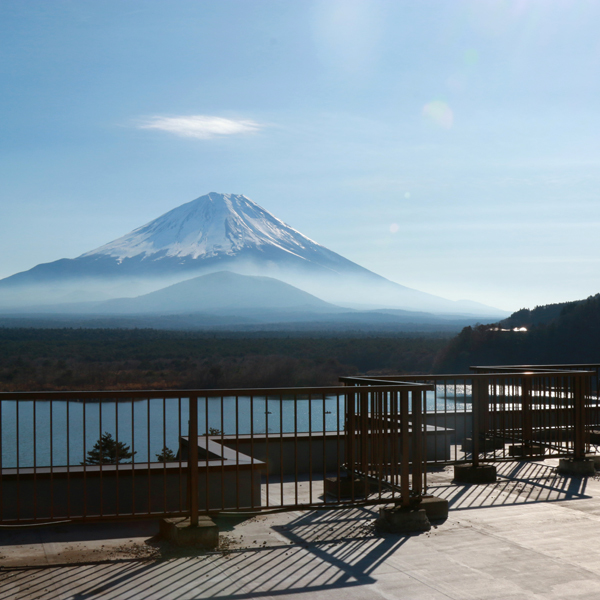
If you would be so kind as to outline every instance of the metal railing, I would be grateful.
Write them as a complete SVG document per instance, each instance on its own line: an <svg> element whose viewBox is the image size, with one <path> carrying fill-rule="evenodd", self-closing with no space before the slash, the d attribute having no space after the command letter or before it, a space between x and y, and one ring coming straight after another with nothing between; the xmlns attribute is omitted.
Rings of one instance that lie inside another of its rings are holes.
<svg viewBox="0 0 600 600"><path fill-rule="evenodd" d="M373 391L367 388L329 387L258 389L80 392L0 393L0 520L1 524L190 515L193 523L199 514L227 511L282 510L393 502L422 492L423 486L413 474L411 481L402 447L395 450L398 462L374 465L375 454L366 468L360 461L359 445L376 446L368 430L347 428L347 414L360 415L362 393ZM378 389L398 414L407 414L409 393L425 386L390 383Z"/></svg>
<svg viewBox="0 0 600 600"><path fill-rule="evenodd" d="M427 493L427 465L567 456L582 458L600 433L598 398L594 385L595 372L561 365L557 369L521 367L483 367L471 374L382 377L342 377L338 387L208 390L0 393L0 524L10 524L184 515L195 521L199 514L336 507L389 502L407 504Z"/></svg>
<svg viewBox="0 0 600 600"><path fill-rule="evenodd" d="M450 463L511 460L526 457L573 457L580 460L589 451L591 444L600 442L600 413L597 393L593 390L597 370L581 370L580 365L557 365L557 369L522 367L476 367L476 373L456 375L396 376L378 377L377 381L362 377L341 378L346 384L373 385L398 381L431 384L434 390L426 392L422 398L421 417L428 427L427 436L429 445L435 448L428 453L428 463ZM439 453L438 446L450 454Z"/></svg>

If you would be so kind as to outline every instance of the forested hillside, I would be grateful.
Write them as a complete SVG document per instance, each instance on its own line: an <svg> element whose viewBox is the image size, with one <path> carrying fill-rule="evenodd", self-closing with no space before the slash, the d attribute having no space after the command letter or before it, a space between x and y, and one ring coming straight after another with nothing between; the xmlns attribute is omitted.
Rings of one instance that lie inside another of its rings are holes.
<svg viewBox="0 0 600 600"><path fill-rule="evenodd" d="M471 365L580 363L600 363L600 294L578 301L537 307L532 310L522 309L499 323L465 328L439 354L434 365L434 371L439 373L466 372Z"/></svg>
<svg viewBox="0 0 600 600"><path fill-rule="evenodd" d="M438 336L418 337L384 336L293 336L273 333L269 335L230 334L226 335L148 330L90 329L34 329L0 328L0 391L45 390L203 388L329 385L337 384L339 376L360 373L425 373L431 371L436 354L447 342L447 338Z"/></svg>

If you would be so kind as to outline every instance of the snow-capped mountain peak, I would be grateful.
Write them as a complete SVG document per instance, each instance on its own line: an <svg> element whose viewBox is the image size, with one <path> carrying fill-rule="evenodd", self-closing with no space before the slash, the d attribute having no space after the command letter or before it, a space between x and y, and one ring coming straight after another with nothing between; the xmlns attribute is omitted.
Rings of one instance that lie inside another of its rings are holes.
<svg viewBox="0 0 600 600"><path fill-rule="evenodd" d="M147 259L169 257L208 258L220 255L234 256L245 248L254 248L262 246L275 246L291 254L300 255L310 247L322 247L280 220L244 195L222 194L212 192L180 206L122 237L85 254L80 258L102 255L110 256L120 262L127 258L140 257Z"/></svg>

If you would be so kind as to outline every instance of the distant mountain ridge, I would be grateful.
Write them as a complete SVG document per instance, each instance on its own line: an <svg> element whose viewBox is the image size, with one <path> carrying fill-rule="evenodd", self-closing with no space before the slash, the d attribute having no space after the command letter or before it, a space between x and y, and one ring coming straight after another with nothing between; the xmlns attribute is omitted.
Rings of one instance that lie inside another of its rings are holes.
<svg viewBox="0 0 600 600"><path fill-rule="evenodd" d="M133 314L145 314L150 313L163 314L192 313L196 312L231 313L251 310L272 311L297 311L307 313L338 313L344 310L281 281L267 277L249 276L223 271L200 276L181 282L136 298L121 298L94 304L93 311L98 313Z"/></svg>
<svg viewBox="0 0 600 600"><path fill-rule="evenodd" d="M271 277L294 286L327 302L344 306L363 305L367 308L390 308L439 314L473 315L492 318L506 315L503 311L470 301L452 301L397 284L364 268L319 244L297 231L245 196L212 192L171 210L156 219L113 241L73 259L64 259L35 266L31 269L0 280L0 309L15 306L70 303L78 301L140 296L198 276L220 271L230 271L245 275Z"/></svg>

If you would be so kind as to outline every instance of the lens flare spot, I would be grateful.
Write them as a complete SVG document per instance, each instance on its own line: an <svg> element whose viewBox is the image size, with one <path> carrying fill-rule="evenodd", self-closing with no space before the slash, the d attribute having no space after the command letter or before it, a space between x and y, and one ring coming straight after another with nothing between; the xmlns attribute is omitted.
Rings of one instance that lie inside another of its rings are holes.
<svg viewBox="0 0 600 600"><path fill-rule="evenodd" d="M446 129L450 129L453 125L454 116L452 111L448 104L439 100L435 100L424 105L422 112L423 116L437 125Z"/></svg>
<svg viewBox="0 0 600 600"><path fill-rule="evenodd" d="M393 234L397 233L399 229L399 225L395 223L392 223L389 228L391 233Z"/></svg>
<svg viewBox="0 0 600 600"><path fill-rule="evenodd" d="M411 195L409 191L405 192L404 197L406 199L410 199Z"/></svg>

